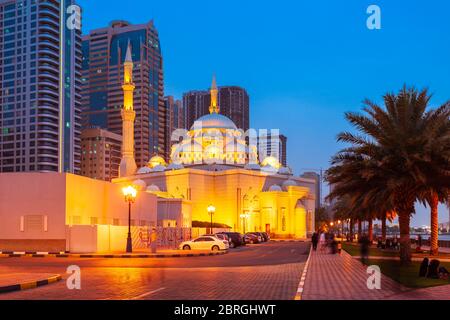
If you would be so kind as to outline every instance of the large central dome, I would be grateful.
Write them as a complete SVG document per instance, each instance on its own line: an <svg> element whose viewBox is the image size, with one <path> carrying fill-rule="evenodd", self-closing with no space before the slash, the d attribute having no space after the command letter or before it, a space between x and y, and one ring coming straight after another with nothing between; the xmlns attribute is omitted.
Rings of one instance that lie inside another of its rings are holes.
<svg viewBox="0 0 450 320"><path fill-rule="evenodd" d="M217 113L212 113L201 117L194 122L194 124L191 128L191 130L200 129L228 129L237 130L238 128L237 127L232 120L225 116Z"/></svg>

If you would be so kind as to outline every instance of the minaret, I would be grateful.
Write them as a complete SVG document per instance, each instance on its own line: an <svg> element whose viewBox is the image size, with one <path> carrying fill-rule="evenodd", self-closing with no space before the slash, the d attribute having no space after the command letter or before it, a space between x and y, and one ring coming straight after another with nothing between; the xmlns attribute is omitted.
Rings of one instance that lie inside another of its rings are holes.
<svg viewBox="0 0 450 320"><path fill-rule="evenodd" d="M133 105L133 94L135 87L133 80L133 64L131 52L131 45L129 41L124 64L124 81L123 85L124 99L123 109L121 110L122 122L123 120L122 129L122 157L119 169L119 177L125 177L130 176L136 173L137 169L136 163L134 157L134 123L136 115Z"/></svg>
<svg viewBox="0 0 450 320"><path fill-rule="evenodd" d="M209 108L210 113L218 113L220 112L220 108L218 104L218 92L215 75L214 75L212 80L212 84L210 92L211 96L211 104Z"/></svg>

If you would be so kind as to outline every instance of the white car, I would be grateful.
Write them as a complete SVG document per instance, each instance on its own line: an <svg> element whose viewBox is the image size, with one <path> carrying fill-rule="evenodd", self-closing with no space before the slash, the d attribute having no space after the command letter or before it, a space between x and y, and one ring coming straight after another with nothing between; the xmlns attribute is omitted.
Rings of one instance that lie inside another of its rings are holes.
<svg viewBox="0 0 450 320"><path fill-rule="evenodd" d="M227 250L229 247L229 243L225 240L221 240L213 236L202 236L192 240L183 242L179 246L179 250L213 250L211 251Z"/></svg>

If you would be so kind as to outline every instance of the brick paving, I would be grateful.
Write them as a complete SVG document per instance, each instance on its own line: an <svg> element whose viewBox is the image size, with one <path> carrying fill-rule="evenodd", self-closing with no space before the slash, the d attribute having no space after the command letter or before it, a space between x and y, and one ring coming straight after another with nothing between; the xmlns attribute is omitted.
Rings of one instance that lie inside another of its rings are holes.
<svg viewBox="0 0 450 320"><path fill-rule="evenodd" d="M445 286L432 287L414 290L407 292L401 293L390 298L396 300L450 300L450 285L443 285Z"/></svg>
<svg viewBox="0 0 450 320"><path fill-rule="evenodd" d="M360 262L355 260L347 253L343 250L341 255L335 255L318 252L312 252L310 260L302 298L304 300L374 300L387 299L390 297L406 291L406 288L382 274L380 290L372 290L368 289L367 284L368 275L364 266Z"/></svg>

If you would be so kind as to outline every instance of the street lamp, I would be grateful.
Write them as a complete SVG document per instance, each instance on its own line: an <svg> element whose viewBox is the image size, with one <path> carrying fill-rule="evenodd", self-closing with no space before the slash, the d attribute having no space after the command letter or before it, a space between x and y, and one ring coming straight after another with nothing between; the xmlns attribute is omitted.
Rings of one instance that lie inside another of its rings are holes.
<svg viewBox="0 0 450 320"><path fill-rule="evenodd" d="M126 252L128 253L132 253L132 248L131 227L131 204L134 203L137 195L137 190L132 186L127 186L122 189L122 191L125 197L125 201L128 202L129 207L128 218L128 232L127 243Z"/></svg>
<svg viewBox="0 0 450 320"><path fill-rule="evenodd" d="M251 216L250 215L249 213L244 213L240 215L240 218L243 219L243 232L245 235L246 231L246 223L247 219Z"/></svg>
<svg viewBox="0 0 450 320"><path fill-rule="evenodd" d="M216 209L213 205L209 205L207 209L208 213L210 216L211 221L210 230L210 234L214 233L213 232L213 216L216 210Z"/></svg>

